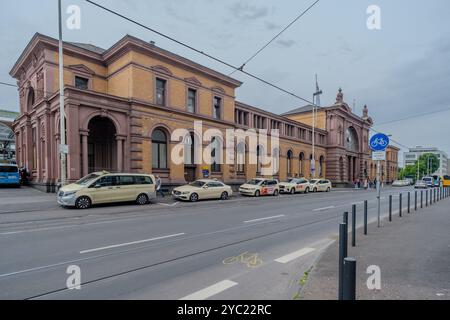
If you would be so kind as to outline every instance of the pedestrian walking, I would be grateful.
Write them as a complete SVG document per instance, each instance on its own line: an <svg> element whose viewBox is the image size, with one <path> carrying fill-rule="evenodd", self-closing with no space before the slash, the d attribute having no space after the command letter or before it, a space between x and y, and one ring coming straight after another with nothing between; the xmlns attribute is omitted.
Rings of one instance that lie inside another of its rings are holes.
<svg viewBox="0 0 450 320"><path fill-rule="evenodd" d="M166 197L165 196L162 190L161 189L161 180L159 176L156 176L156 195L161 194L162 197Z"/></svg>

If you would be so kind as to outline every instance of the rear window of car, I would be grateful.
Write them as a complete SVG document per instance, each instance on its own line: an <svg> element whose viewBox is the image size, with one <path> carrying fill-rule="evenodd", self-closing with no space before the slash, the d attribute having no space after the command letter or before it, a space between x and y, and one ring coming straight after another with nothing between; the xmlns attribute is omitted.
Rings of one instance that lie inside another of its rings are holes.
<svg viewBox="0 0 450 320"><path fill-rule="evenodd" d="M135 185L136 184L153 184L151 177L147 176L134 176Z"/></svg>
<svg viewBox="0 0 450 320"><path fill-rule="evenodd" d="M18 173L18 167L16 166L0 166L0 172L7 173Z"/></svg>

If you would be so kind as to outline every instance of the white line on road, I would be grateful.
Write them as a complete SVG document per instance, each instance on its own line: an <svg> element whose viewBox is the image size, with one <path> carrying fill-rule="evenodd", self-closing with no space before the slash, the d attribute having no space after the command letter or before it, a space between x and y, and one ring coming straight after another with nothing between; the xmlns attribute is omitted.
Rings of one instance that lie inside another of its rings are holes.
<svg viewBox="0 0 450 320"><path fill-rule="evenodd" d="M334 204L333 206L331 206L320 208L315 209L312 211L322 211L330 209L335 208Z"/></svg>
<svg viewBox="0 0 450 320"><path fill-rule="evenodd" d="M147 239L130 242L118 244L102 247L91 249L80 251L80 254L88 253L98 251L114 248L119 247L148 242L158 240L174 237L183 235L186 233L177 233L179 234L175 234L158 237Z"/></svg>
<svg viewBox="0 0 450 320"><path fill-rule="evenodd" d="M280 215L272 216L268 217L255 219L251 220L247 220L243 222L245 223L255 222L259 221L271 219L283 217L286 215L282 214Z"/></svg>
<svg viewBox="0 0 450 320"><path fill-rule="evenodd" d="M230 280L224 280L215 284L203 289L186 296L178 300L203 300L208 298L219 293L228 289L238 284L238 283L235 282Z"/></svg>
<svg viewBox="0 0 450 320"><path fill-rule="evenodd" d="M165 206L169 206L172 207L178 204L180 202L175 202L170 204L166 203L157 203L157 204Z"/></svg>
<svg viewBox="0 0 450 320"><path fill-rule="evenodd" d="M275 259L276 262L283 263L287 263L298 258L311 252L316 251L314 250L316 249L307 247L291 253L281 257L277 259Z"/></svg>

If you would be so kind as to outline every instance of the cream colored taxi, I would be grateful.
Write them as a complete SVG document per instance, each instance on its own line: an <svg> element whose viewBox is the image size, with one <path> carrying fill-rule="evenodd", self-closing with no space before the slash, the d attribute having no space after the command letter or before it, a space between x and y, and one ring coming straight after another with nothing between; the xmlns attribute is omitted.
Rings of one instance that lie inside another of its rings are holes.
<svg viewBox="0 0 450 320"><path fill-rule="evenodd" d="M232 191L231 187L225 184L220 181L211 179L200 179L186 185L174 188L172 192L173 197L180 200L184 200L194 202L199 200L208 199L217 199L226 200L232 195Z"/></svg>
<svg viewBox="0 0 450 320"><path fill-rule="evenodd" d="M258 197L261 195L269 195L278 196L280 191L278 181L274 179L255 178L240 186L239 190L240 194L250 196Z"/></svg>
<svg viewBox="0 0 450 320"><path fill-rule="evenodd" d="M310 185L310 191L314 192L318 192L322 191L327 192L331 191L332 185L330 181L326 179L313 179L309 181Z"/></svg>
<svg viewBox="0 0 450 320"><path fill-rule="evenodd" d="M155 184L155 179L153 175L147 174L119 173L111 173L105 171L92 173L73 183L60 188L57 195L57 201L61 206L75 207L81 209L86 209L95 204L99 204L119 202L135 201L138 205L143 205L156 197Z"/></svg>
<svg viewBox="0 0 450 320"><path fill-rule="evenodd" d="M298 192L304 193L308 193L310 190L310 185L308 180L304 178L290 178L286 181L278 183L280 188L280 193L287 193L294 194Z"/></svg>

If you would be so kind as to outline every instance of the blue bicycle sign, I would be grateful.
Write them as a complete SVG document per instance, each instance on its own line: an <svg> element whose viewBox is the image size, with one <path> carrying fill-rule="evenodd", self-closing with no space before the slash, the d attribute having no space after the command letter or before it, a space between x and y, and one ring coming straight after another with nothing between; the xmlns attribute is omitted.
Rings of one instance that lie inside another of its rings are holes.
<svg viewBox="0 0 450 320"><path fill-rule="evenodd" d="M378 133L371 137L369 144L371 149L374 151L384 151L387 147L389 144L389 138L387 135L380 133Z"/></svg>

